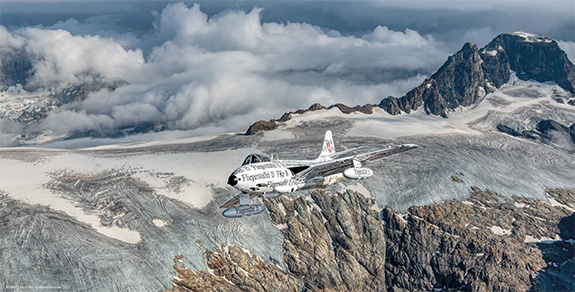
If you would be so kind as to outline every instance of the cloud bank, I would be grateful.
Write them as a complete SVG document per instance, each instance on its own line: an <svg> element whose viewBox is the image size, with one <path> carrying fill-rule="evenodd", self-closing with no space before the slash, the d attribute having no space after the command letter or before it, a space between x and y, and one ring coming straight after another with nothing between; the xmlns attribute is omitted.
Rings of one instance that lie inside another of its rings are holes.
<svg viewBox="0 0 575 292"><path fill-rule="evenodd" d="M0 49L24 50L32 60L32 74L26 86L35 90L56 90L88 82L95 76L109 82L124 80L127 84L114 90L104 89L89 95L87 99L70 103L52 111L44 121L29 129L59 136L85 131L97 136L106 136L119 130L146 124L153 130L195 130L204 133L243 131L251 123L259 119L275 117L286 111L306 107L315 102L330 104L341 102L352 105L378 102L387 95L401 95L419 83L442 63L449 54L441 43L414 30L396 31L380 26L360 36L342 36L339 32L303 23L291 23L261 22L262 9L254 8L250 11L229 10L211 17L201 11L200 5L168 4L161 12L156 13L152 32L138 39L107 36L71 34L64 23L57 24L61 29L51 28L25 27L10 32L0 26Z"/></svg>

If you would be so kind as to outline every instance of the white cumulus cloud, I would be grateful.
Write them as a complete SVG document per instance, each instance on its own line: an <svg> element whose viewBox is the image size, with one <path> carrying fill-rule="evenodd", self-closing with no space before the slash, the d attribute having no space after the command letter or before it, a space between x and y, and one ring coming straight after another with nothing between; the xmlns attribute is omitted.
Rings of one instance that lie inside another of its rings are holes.
<svg viewBox="0 0 575 292"><path fill-rule="evenodd" d="M396 31L380 26L362 36L344 36L337 32L304 23L261 22L262 9L254 8L250 11L229 10L211 17L204 13L197 4L190 6L182 3L168 4L162 11L155 14L154 30L140 40L143 49L134 48L135 41L130 41L130 48L125 47L125 43L112 37L75 34L63 29L33 28L21 28L10 33L0 26L0 48L23 47L33 59L33 73L28 85L44 89L61 88L86 82L86 76L98 75L107 81L122 80L128 83L112 91L106 89L90 94L87 99L68 104L52 111L46 119L34 129L61 135L82 131L89 131L104 134L145 123L162 130L194 130L201 133L245 130L249 124L257 120L276 117L287 111L306 107L317 101L326 105L341 102L352 105L378 102L388 95L401 95L422 81L426 75L438 68L449 54L441 43L414 30ZM57 25L61 28L76 27L73 21Z"/></svg>

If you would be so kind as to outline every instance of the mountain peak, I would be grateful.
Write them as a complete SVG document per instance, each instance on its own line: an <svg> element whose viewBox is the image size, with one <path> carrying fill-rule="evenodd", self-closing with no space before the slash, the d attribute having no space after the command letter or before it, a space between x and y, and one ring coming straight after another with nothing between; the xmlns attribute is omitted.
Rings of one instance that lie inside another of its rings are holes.
<svg viewBox="0 0 575 292"><path fill-rule="evenodd" d="M523 41L530 42L540 42L549 43L553 41L552 39L545 37L537 36L537 35L525 32L518 31L518 32L509 33L499 35L507 35L521 38Z"/></svg>
<svg viewBox="0 0 575 292"><path fill-rule="evenodd" d="M461 106L467 106L472 104L485 95L486 89L486 83L481 66L482 62L476 45L468 42L455 54L449 57L442 67L428 79L419 86L413 89L395 102L393 101L394 97L389 97L383 100L379 105L391 114L397 114L400 110L409 113L423 105L426 113L438 115L447 118L447 112Z"/></svg>
<svg viewBox="0 0 575 292"><path fill-rule="evenodd" d="M461 50L459 51L463 51L465 52L470 51L477 50L477 45L470 42L466 42L463 46Z"/></svg>
<svg viewBox="0 0 575 292"><path fill-rule="evenodd" d="M449 57L440 69L420 85L399 98L389 97L382 100L379 106L391 114L398 114L402 111L408 113L423 105L426 113L447 117L447 112L461 106L468 106L480 100L485 94L493 91L509 81L512 72L516 72L518 78L522 80L534 80L540 82L553 82L571 93L575 93L575 66L569 60L565 53L556 42L548 38L522 32L513 32L499 35L480 51L475 44L469 43L464 44L461 50Z"/></svg>
<svg viewBox="0 0 575 292"><path fill-rule="evenodd" d="M481 50L481 56L484 61L484 69L491 79L494 86L499 87L509 80L510 71L516 72L519 79L524 80L535 80L539 82L554 82L564 89L575 94L575 67L569 60L566 54L555 41L545 37L541 37L521 32L508 34L502 34L493 39L486 47Z"/></svg>

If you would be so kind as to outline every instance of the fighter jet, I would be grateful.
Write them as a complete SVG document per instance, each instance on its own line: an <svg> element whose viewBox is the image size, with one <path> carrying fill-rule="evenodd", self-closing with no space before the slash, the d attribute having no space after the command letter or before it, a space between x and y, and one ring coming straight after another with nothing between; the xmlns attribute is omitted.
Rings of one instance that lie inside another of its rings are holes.
<svg viewBox="0 0 575 292"><path fill-rule="evenodd" d="M329 129L325 134L322 151L315 160L277 160L262 154L251 154L247 156L241 166L232 172L228 179L227 183L241 192L219 207L225 209L221 215L231 218L243 217L261 213L266 209L262 204L252 204L252 200L259 196L271 198L287 193L318 188L323 188L346 179L364 179L373 175L373 171L363 166L366 162L417 148L419 146L412 144L405 144L341 158L338 156L358 149L352 149L337 153L331 132Z"/></svg>

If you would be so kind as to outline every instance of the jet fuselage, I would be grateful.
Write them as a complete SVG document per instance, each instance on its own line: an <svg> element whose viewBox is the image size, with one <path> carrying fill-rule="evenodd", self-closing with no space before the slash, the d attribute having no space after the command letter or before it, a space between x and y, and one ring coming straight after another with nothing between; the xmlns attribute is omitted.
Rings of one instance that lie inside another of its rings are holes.
<svg viewBox="0 0 575 292"><path fill-rule="evenodd" d="M278 162L261 162L259 163L246 164L238 168L232 173L228 179L228 184L244 193L260 194L277 192L275 188L287 186L292 182L293 173L285 166Z"/></svg>
<svg viewBox="0 0 575 292"><path fill-rule="evenodd" d="M358 149L349 149L342 152L336 153L331 131L327 130L325 134L322 150L318 158L314 160L275 160L265 155L254 153L247 156L241 166L232 172L228 179L227 184L242 192L223 204L220 208L227 208L221 213L226 217L234 218L248 216L261 213L266 209L260 204L252 204L252 197L261 196L272 198L282 194L309 189L322 188L346 179L364 179L372 176L374 171L362 165L367 161L384 157L417 148L417 145L409 144L404 144L345 157L336 158L342 154Z"/></svg>

